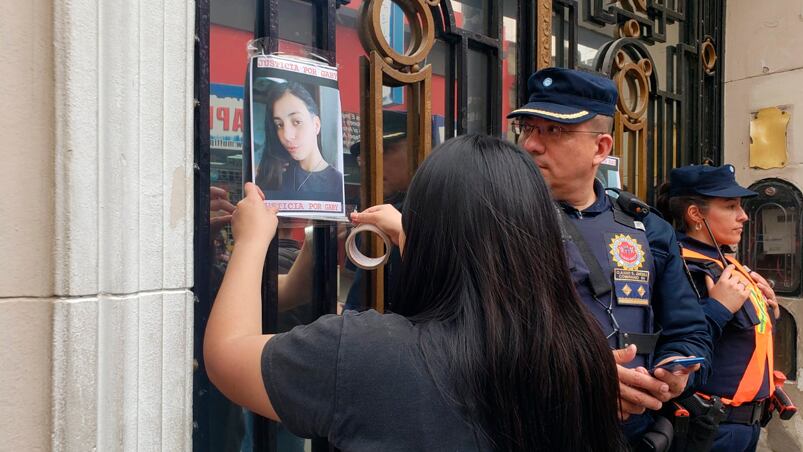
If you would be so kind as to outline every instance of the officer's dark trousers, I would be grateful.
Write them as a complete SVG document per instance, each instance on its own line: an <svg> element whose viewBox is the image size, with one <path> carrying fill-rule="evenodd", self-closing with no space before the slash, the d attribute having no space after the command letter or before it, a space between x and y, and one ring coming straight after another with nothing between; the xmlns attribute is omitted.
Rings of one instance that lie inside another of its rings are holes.
<svg viewBox="0 0 803 452"><path fill-rule="evenodd" d="M758 424L752 425L725 423L721 423L719 427L711 452L755 452L760 433L760 427Z"/></svg>

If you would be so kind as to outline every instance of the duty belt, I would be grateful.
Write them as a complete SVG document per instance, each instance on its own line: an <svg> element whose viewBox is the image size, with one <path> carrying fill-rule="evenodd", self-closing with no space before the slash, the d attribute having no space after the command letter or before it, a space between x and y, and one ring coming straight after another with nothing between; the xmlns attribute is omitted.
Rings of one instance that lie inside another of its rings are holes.
<svg viewBox="0 0 803 452"><path fill-rule="evenodd" d="M752 425L759 423L761 420L766 400L745 403L739 406L725 406L726 416L725 423L730 423Z"/></svg>
<svg viewBox="0 0 803 452"><path fill-rule="evenodd" d="M765 400L744 403L738 406L722 405L722 418L721 422L738 424L753 425L760 422L766 401ZM687 410L692 417L699 416L707 413L713 404L712 400L706 399L706 397L699 394L695 394L678 402L681 406Z"/></svg>

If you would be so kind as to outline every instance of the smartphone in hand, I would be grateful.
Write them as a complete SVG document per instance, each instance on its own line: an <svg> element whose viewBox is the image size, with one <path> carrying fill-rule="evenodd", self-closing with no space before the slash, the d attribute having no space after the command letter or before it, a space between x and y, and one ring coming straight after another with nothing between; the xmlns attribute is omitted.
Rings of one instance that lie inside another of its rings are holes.
<svg viewBox="0 0 803 452"><path fill-rule="evenodd" d="M699 357L694 357L690 358L678 358L657 366L656 366L649 371L652 375L656 369L663 369L672 372L678 371L687 368L692 367L696 365L705 363L705 358Z"/></svg>

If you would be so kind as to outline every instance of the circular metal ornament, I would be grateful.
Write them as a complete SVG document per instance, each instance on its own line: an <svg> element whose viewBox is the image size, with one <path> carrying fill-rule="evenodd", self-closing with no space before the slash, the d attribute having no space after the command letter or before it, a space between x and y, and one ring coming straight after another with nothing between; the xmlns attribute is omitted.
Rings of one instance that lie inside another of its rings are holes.
<svg viewBox="0 0 803 452"><path fill-rule="evenodd" d="M367 0L361 6L358 23L359 37L364 48L369 51L373 50L379 53L387 63L395 67L411 66L422 62L428 55L434 43L434 20L429 6L435 6L440 1L422 0L393 0L401 9L405 15L410 27L410 43L404 53L400 53L390 46L382 33L381 24L381 16L383 0ZM363 23L363 17L368 19Z"/></svg>
<svg viewBox="0 0 803 452"><path fill-rule="evenodd" d="M711 38L706 38L701 45L700 50L700 56L705 72L709 75L713 74L716 67L717 59L718 59L716 49Z"/></svg>
<svg viewBox="0 0 803 452"><path fill-rule="evenodd" d="M640 37L641 33L641 28L639 23L635 19L630 19L621 24L618 30L620 37L629 37L636 38Z"/></svg>
<svg viewBox="0 0 803 452"><path fill-rule="evenodd" d="M649 82L648 78L652 72L652 65L648 60L644 59L637 64L632 62L624 63L624 52L616 55L616 65L619 70L614 77L618 90L620 94L617 102L620 111L626 115L631 121L635 121L644 116L648 107L649 99ZM633 84L637 90L637 98L635 104L632 109L624 95L626 86Z"/></svg>

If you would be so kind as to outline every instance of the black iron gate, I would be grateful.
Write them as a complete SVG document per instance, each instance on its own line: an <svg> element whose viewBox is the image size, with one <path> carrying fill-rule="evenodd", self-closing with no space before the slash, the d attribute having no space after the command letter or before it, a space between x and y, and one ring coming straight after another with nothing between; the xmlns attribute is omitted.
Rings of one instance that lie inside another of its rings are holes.
<svg viewBox="0 0 803 452"><path fill-rule="evenodd" d="M670 170L678 166L710 160L718 164L722 157L723 129L723 75L722 64L724 1L666 0L628 0L612 2L605 0L553 0L553 65L601 71L614 79L621 93L617 110L614 155L621 158L623 182L628 189L649 200L653 200L655 187L666 179Z"/></svg>

